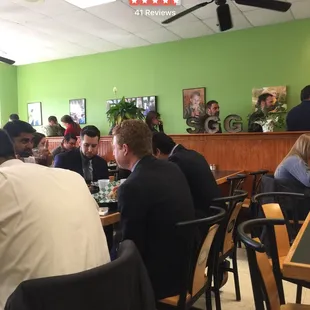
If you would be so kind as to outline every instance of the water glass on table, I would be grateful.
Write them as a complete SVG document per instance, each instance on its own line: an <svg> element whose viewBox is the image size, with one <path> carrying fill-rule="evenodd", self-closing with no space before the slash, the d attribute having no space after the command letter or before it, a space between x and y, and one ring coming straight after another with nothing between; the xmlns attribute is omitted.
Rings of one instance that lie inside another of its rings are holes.
<svg viewBox="0 0 310 310"><path fill-rule="evenodd" d="M108 179L100 179L102 180L98 180L98 184L100 191L104 191L105 189L109 184L110 180Z"/></svg>

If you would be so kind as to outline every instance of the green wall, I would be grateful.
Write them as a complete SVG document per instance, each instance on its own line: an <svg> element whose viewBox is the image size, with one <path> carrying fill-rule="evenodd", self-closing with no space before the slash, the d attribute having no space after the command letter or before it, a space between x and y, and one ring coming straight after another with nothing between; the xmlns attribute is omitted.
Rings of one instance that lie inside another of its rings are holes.
<svg viewBox="0 0 310 310"><path fill-rule="evenodd" d="M0 63L0 127L4 125L8 120L10 114L14 113L18 113L17 87L17 67L4 64Z"/></svg>
<svg viewBox="0 0 310 310"><path fill-rule="evenodd" d="M299 103L299 94L302 87L310 83L309 65L310 61L310 19L283 24L225 33L199 38L107 53L18 67L18 103L20 116L27 118L27 102L41 101L43 105L43 116L45 124L49 115L60 117L69 111L68 99L87 98L87 123L96 125L102 130L102 134L107 134L109 126L106 120L106 100L114 97L112 90L115 85L118 89L118 96L129 96L157 95L159 102L158 110L162 115L166 133L186 133L187 126L182 117L182 89L205 86L207 100L216 99L220 104L222 120L229 114L234 113L241 115L246 124L246 117L251 111L251 89L254 87L288 85L288 104L290 108Z"/></svg>

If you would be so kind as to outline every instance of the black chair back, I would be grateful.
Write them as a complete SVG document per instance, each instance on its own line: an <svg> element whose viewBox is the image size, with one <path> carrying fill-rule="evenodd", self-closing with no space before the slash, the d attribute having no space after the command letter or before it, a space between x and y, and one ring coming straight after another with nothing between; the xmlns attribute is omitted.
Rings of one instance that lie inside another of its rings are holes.
<svg viewBox="0 0 310 310"><path fill-rule="evenodd" d="M281 271L279 263L277 246L274 225L285 225L285 221L280 219L257 219L244 222L237 227L239 239L243 242L246 247L251 278L253 294L255 303L255 310L264 310L264 300L267 305L267 309L280 308L280 304L285 304L284 292L283 288ZM272 262L272 268L270 265L266 252L266 248L264 244L262 244L258 238L252 239L247 232L258 227L266 227L270 241L272 244L272 249L270 254ZM270 268L273 273L273 277L269 274L263 274L261 267L257 259L262 259L267 267ZM264 280L268 277L268 283ZM271 291L276 288L277 292ZM272 287L273 282L276 284ZM259 253L265 255L257 255ZM274 296L276 292L278 296Z"/></svg>
<svg viewBox="0 0 310 310"><path fill-rule="evenodd" d="M249 175L253 176L252 188L251 197L252 197L257 194L258 194L260 187L262 179L262 177L268 173L270 171L266 170L257 170L259 171L250 172Z"/></svg>
<svg viewBox="0 0 310 310"><path fill-rule="evenodd" d="M147 272L139 253L134 243L129 240L125 240L120 246L117 259L105 265L75 274L51 277L30 280L22 282L9 298L4 310L66 310L70 309L79 310L100 310L104 309L111 310L156 310L155 297Z"/></svg>
<svg viewBox="0 0 310 310"><path fill-rule="evenodd" d="M233 196L236 189L237 190L242 190L242 187L245 180L247 176L246 174L237 174L237 175L229 177L227 177L227 181L228 181L230 185L229 192L229 196Z"/></svg>

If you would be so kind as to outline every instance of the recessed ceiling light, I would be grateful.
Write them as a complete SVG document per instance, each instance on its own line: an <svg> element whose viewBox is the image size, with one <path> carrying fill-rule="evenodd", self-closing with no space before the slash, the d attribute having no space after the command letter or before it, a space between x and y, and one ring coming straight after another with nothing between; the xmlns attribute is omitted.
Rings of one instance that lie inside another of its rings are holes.
<svg viewBox="0 0 310 310"><path fill-rule="evenodd" d="M78 7L83 9L96 6L113 2L117 1L115 0L65 0L65 1L74 5Z"/></svg>

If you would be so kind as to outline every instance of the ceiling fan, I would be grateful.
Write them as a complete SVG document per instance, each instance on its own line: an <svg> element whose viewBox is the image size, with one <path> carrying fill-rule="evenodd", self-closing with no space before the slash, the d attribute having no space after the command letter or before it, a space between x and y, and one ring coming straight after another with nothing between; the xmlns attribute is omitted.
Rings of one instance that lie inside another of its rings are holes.
<svg viewBox="0 0 310 310"><path fill-rule="evenodd" d="M162 22L162 24L168 24L178 19L203 7L204 7L213 2L218 5L217 9L217 13L220 31L225 31L231 29L233 25L229 6L226 2L226 0L211 0L209 1L200 3L177 14L173 16ZM281 12L285 12L289 10L291 6L291 3L282 1L274 0L234 0L237 4L249 6L277 11Z"/></svg>

